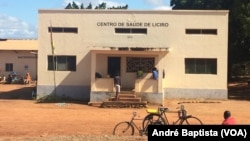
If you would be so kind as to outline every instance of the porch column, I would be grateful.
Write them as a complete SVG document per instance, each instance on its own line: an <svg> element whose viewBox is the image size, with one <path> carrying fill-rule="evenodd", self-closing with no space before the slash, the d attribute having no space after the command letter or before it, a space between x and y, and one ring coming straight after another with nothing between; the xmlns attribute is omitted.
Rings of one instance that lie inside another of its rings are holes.
<svg viewBox="0 0 250 141"><path fill-rule="evenodd" d="M163 60L164 58L163 59L164 55L162 52L160 55L159 53L158 60L158 92L161 93L162 92L162 88L163 84L162 86L163 80L163 74L164 64L163 66L164 62Z"/></svg>
<svg viewBox="0 0 250 141"><path fill-rule="evenodd" d="M90 74L91 72L91 91L94 91L95 89L95 79L96 65L96 53L92 52L91 53L91 65L90 70L91 68L90 72L91 70Z"/></svg>

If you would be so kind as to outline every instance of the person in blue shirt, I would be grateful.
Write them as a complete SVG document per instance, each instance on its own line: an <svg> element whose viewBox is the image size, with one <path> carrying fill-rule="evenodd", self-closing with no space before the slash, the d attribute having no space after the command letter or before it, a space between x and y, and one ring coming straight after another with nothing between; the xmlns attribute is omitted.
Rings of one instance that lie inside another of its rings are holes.
<svg viewBox="0 0 250 141"><path fill-rule="evenodd" d="M153 77L153 79L158 80L158 71L155 66L152 71Z"/></svg>

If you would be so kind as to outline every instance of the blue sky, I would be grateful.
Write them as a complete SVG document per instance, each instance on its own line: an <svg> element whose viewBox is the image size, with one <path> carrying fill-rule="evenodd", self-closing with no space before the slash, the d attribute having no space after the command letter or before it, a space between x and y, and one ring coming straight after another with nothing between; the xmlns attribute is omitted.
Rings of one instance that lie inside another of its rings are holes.
<svg viewBox="0 0 250 141"><path fill-rule="evenodd" d="M38 13L38 9L64 9L68 3L74 0L0 0L0 38L15 39L37 39ZM128 4L128 10L167 10L171 9L169 5L170 5L170 0L75 0L73 1L80 5L83 2L85 8L90 2L94 7L103 2L107 3L107 7L115 6L119 6L123 5Z"/></svg>

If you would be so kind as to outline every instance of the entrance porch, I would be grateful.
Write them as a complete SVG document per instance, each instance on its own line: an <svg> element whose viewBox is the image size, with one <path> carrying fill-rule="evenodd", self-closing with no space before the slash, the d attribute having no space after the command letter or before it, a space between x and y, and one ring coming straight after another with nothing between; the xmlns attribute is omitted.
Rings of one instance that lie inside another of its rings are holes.
<svg viewBox="0 0 250 141"><path fill-rule="evenodd" d="M129 93L134 95L134 97L139 98L140 102L156 104L163 104L164 100L163 85L164 56L165 56L167 52L166 50L162 51L131 51L109 50L110 51L104 50L92 50L91 55L91 82L90 103L100 102L111 101L112 97L115 97L115 91L113 74L110 74L109 66L115 64L109 64L109 57L113 57L120 58L120 63L114 67L115 66L111 67L116 69L120 72L121 76L122 83L121 88L121 93L129 92ZM142 77L138 78L136 75L136 69L134 69L139 67L137 66L143 66L145 70ZM152 68L154 67L158 68L159 77L158 81L152 78ZM97 72L103 77L99 78L95 78L95 74ZM142 61L137 61L140 59Z"/></svg>

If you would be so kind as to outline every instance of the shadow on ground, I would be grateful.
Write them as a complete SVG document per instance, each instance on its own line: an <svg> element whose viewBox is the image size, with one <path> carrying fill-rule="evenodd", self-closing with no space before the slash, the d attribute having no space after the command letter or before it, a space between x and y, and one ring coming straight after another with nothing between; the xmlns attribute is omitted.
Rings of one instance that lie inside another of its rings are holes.
<svg viewBox="0 0 250 141"><path fill-rule="evenodd" d="M15 88L17 89L12 89L8 91L3 91L5 92L0 91L0 99L6 99L21 100L19 99L26 100L33 100L32 97L32 91L34 90L35 86L26 86L28 87L23 86L25 87ZM9 86L2 85L1 86L0 85L1 89L5 89L2 87L11 87ZM5 84L8 85L10 84Z"/></svg>
<svg viewBox="0 0 250 141"><path fill-rule="evenodd" d="M228 89L228 99L237 100L250 100L250 86L246 80L238 80L230 82Z"/></svg>
<svg viewBox="0 0 250 141"><path fill-rule="evenodd" d="M51 99L52 96L51 95L49 99L41 99L37 100L33 97L32 96L32 92L37 89L35 85L26 86L28 85L9 84L0 84L0 99L17 100L33 100L37 102L35 103L66 103L64 102L71 103L83 104L87 105L89 103L78 100L66 99L58 99L60 98Z"/></svg>

